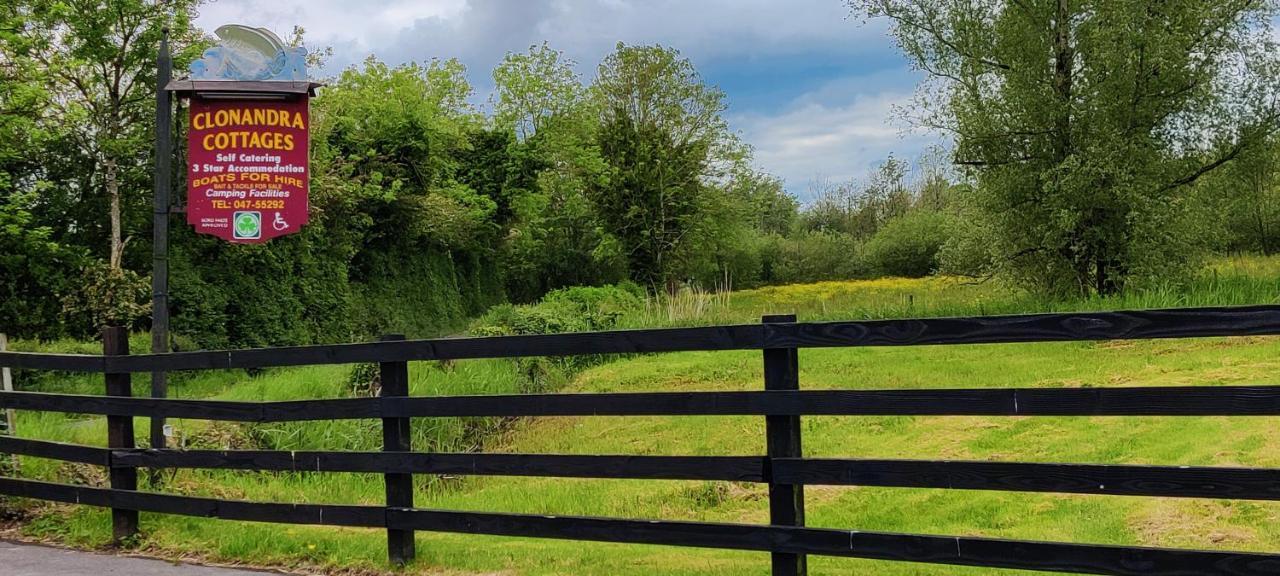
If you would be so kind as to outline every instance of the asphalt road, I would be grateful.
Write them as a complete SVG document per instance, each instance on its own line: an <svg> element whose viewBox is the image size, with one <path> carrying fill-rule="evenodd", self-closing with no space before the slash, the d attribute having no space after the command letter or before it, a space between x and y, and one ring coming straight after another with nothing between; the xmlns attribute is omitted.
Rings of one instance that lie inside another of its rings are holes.
<svg viewBox="0 0 1280 576"><path fill-rule="evenodd" d="M0 541L0 576L265 576L263 572L216 568L174 563L158 560L124 557Z"/></svg>

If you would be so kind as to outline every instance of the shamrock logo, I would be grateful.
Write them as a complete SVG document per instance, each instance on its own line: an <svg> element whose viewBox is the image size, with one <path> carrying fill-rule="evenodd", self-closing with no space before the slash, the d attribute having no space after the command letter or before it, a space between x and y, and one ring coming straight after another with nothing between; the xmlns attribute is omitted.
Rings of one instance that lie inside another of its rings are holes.
<svg viewBox="0 0 1280 576"><path fill-rule="evenodd" d="M233 226L234 238L239 239L255 239L261 237L261 216L259 212L235 212L233 216Z"/></svg>

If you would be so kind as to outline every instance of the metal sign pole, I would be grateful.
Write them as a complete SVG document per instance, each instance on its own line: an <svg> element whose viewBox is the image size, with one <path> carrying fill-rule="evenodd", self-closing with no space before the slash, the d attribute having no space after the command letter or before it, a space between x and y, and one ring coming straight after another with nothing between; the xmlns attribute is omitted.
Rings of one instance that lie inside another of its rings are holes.
<svg viewBox="0 0 1280 576"><path fill-rule="evenodd" d="M156 125L153 222L152 325L151 330L152 342L151 349L154 354L168 352L169 315L168 302L168 284L169 220L172 165L172 113L170 95L167 86L170 81L172 64L168 43L168 29L164 29L157 60ZM165 421L164 417L153 417L151 421L150 436L152 448L161 449L165 447L166 441L164 433ZM151 374L151 397L164 399L167 395L167 372L159 371Z"/></svg>

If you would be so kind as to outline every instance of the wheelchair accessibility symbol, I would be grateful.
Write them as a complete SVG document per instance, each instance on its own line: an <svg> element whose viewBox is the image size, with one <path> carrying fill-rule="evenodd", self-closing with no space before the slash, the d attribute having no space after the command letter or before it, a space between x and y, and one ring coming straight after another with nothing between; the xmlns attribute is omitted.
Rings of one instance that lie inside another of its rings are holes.
<svg viewBox="0 0 1280 576"><path fill-rule="evenodd" d="M280 212L275 212L273 221L271 226L277 231L282 231L288 228L288 224L287 223Z"/></svg>

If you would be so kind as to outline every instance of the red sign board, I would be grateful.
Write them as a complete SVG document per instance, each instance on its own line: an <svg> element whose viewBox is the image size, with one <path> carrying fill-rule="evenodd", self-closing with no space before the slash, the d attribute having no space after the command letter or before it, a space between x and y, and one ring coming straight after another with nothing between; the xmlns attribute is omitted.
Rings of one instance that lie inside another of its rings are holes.
<svg viewBox="0 0 1280 576"><path fill-rule="evenodd" d="M288 100L214 100L196 96L191 98L188 137L188 185L187 220L199 233L210 234L235 243L261 243L276 237L296 232L308 221L308 192L309 188L308 143L309 124L308 101L305 97Z"/></svg>

